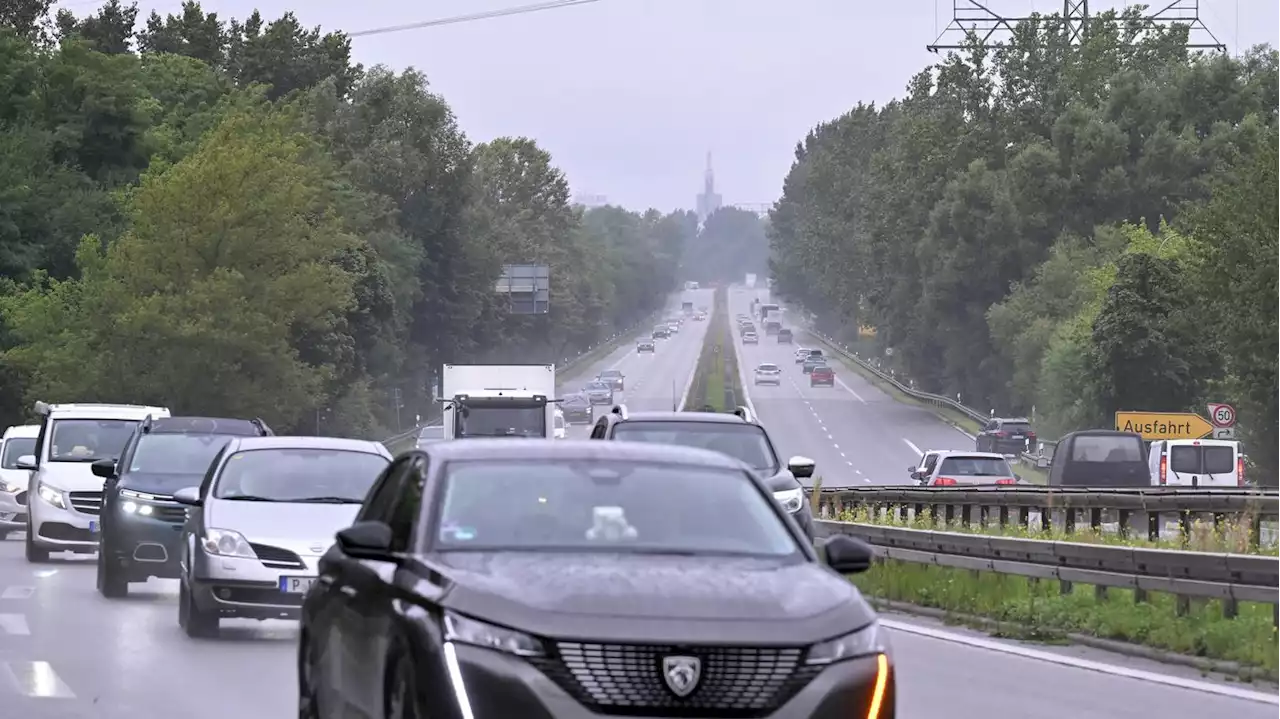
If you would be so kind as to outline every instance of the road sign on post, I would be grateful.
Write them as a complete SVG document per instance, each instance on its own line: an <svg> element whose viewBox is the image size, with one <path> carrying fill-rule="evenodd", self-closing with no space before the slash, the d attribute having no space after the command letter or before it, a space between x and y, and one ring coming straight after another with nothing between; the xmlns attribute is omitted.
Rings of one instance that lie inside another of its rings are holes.
<svg viewBox="0 0 1280 719"><path fill-rule="evenodd" d="M1210 403L1207 405L1209 416L1209 420L1215 427L1222 428L1234 427L1236 420L1236 412L1233 406L1225 403Z"/></svg>
<svg viewBox="0 0 1280 719"><path fill-rule="evenodd" d="M1203 417L1193 413L1140 412L1125 411L1115 412L1115 427L1117 431L1135 432L1141 434L1145 440L1197 439L1208 436L1214 429L1214 425Z"/></svg>
<svg viewBox="0 0 1280 719"><path fill-rule="evenodd" d="M1220 440L1236 440L1235 431L1234 427L1220 427L1213 430L1213 439Z"/></svg>

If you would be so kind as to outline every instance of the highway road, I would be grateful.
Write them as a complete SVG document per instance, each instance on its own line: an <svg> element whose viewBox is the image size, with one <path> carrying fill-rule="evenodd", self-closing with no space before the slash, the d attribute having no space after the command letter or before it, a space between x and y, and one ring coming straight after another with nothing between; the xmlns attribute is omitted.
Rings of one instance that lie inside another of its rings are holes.
<svg viewBox="0 0 1280 719"><path fill-rule="evenodd" d="M782 453L814 458L825 488L909 483L907 466L918 460L922 451L933 449L974 449L973 439L925 408L902 404L838 362L832 362L837 381L835 387L810 387L808 379L794 359L796 347L824 348L800 329L793 327L795 344L777 344L775 337L761 335L759 345L743 345L734 325L733 331L746 391L757 414ZM752 298L768 299L768 291L730 290L729 303L731 315L749 314ZM784 372L781 386L753 386L753 370L759 363L776 363ZM757 328L762 334L763 328L757 320Z"/></svg>
<svg viewBox="0 0 1280 719"><path fill-rule="evenodd" d="M95 591L93 558L66 559L32 566L23 559L21 534L0 543L0 717L27 719L165 719L179 713L187 719L275 719L295 714L297 626L289 622L226 621L219 640L189 640L177 627L176 582L155 580L134 587L128 600L106 600ZM1071 719L1200 719L1207 716L1259 719L1276 717L1275 691L1266 696L1147 663L1074 648L1018 644L901 617L887 619L898 669L900 717ZM641 410L670 408L671 387L682 393L696 361L705 324L686 321L683 331L659 346L656 356L636 356L632 344L600 360L595 368L621 367L630 385L623 401ZM822 456L803 431L787 435L785 422L806 419L806 389L772 390L763 408L770 432L786 438L787 449ZM855 400L848 414L821 414L827 427L842 429L835 419L877 409ZM848 445L856 449L894 434L914 434L887 426L878 438ZM910 455L881 459L906 466ZM573 429L573 435L586 436L585 425ZM865 473L874 464L857 464Z"/></svg>

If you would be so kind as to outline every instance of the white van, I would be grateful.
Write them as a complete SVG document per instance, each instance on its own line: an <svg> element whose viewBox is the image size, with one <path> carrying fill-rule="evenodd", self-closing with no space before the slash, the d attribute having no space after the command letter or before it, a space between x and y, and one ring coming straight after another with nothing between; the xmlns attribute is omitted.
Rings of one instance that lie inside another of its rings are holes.
<svg viewBox="0 0 1280 719"><path fill-rule="evenodd" d="M1152 486L1174 486L1233 487L1244 486L1244 460L1237 441L1208 439L1184 440L1156 440L1151 443L1148 461Z"/></svg>
<svg viewBox="0 0 1280 719"><path fill-rule="evenodd" d="M18 458L18 468L33 470L29 492L26 546L26 556L29 562L47 562L51 550L91 553L97 550L100 526L98 520L105 480L92 474L92 464L101 460L115 462L142 420L149 416L158 418L171 416L167 408L136 405L102 404L48 404L36 401L35 410L42 418L35 454Z"/></svg>
<svg viewBox="0 0 1280 719"><path fill-rule="evenodd" d="M26 500L30 471L18 467L19 458L26 455L34 455L39 429L38 424L7 427L0 439L0 540L6 539L10 532L26 530Z"/></svg>

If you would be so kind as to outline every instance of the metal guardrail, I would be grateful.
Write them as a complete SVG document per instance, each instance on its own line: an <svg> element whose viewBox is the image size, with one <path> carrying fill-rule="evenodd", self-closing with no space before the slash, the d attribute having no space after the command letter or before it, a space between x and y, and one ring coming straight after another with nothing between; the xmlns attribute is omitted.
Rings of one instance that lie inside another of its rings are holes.
<svg viewBox="0 0 1280 719"><path fill-rule="evenodd" d="M1037 580L1059 580L1062 593L1070 593L1074 583L1094 585L1100 599L1109 587L1132 589L1138 601L1144 601L1149 590L1177 595L1179 612L1186 611L1190 597L1222 600L1225 616L1236 616L1239 601L1280 604L1280 559L1272 556L1183 551L1026 539L820 520L815 522L816 534L824 537L839 533L857 537L871 544L878 558L915 563L1022 576Z"/></svg>
<svg viewBox="0 0 1280 719"><path fill-rule="evenodd" d="M591 359L603 348L608 348L611 352L614 346L620 345L620 340L630 337L645 327L651 327L659 317L670 310L662 310L651 315L630 327L588 348L579 354L571 358L566 358L556 364L557 380L560 380L565 372L574 370L580 364ZM399 445L416 436L423 428L431 425L439 417L430 417L427 422L422 422L407 430L403 431L379 441L390 449L395 445Z"/></svg>

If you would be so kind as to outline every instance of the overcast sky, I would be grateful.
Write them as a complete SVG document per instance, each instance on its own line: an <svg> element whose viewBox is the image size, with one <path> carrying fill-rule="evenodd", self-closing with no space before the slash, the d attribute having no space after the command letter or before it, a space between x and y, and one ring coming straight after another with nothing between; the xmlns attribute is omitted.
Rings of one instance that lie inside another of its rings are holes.
<svg viewBox="0 0 1280 719"><path fill-rule="evenodd" d="M860 101L882 102L901 95L910 77L938 58L925 50L950 20L952 0L600 0L595 3L535 13L352 39L356 62L421 69L456 112L466 133L477 142L505 135L529 135L551 152L577 192L605 195L611 203L634 208L692 208L701 186L706 152L713 152L718 189L727 203L770 203L778 197L797 142L814 124L837 117ZM307 24L351 32L528 4L536 0L202 0L204 10L242 19L256 6L270 20L291 9ZM1278 44L1280 9L1278 0L1200 0L1202 20L1232 52L1258 43ZM1009 15L1062 8L1062 0L989 0L983 4ZM171 0L138 0L142 13L176 11L182 3ZM80 14L91 12L99 3L73 0L59 4ZM1093 11L1125 4L1094 0ZM1155 0L1151 4L1163 6L1176 0Z"/></svg>

